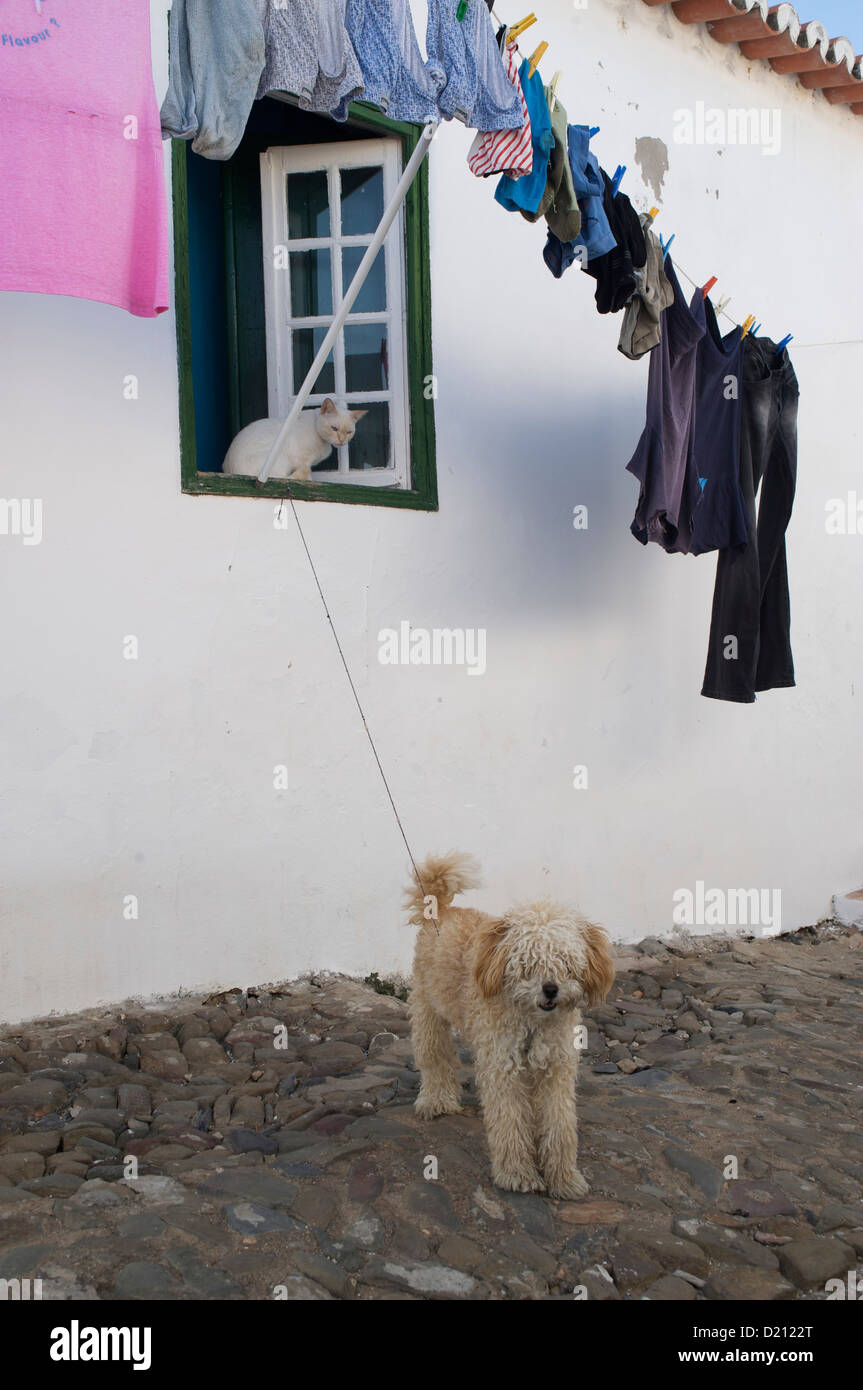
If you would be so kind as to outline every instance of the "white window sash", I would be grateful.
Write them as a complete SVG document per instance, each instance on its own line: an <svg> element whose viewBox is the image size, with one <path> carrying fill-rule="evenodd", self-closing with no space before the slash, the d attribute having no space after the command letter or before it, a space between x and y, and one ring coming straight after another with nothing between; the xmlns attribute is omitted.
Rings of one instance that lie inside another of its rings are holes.
<svg viewBox="0 0 863 1390"><path fill-rule="evenodd" d="M269 415L284 420L294 399L293 329L327 329L338 309L346 286L342 282L342 248L368 246L375 229L364 235L342 235L339 169L378 166L383 170L383 205L388 204L401 174L401 146L396 139L372 139L308 145L271 147L260 156ZM335 391L309 395L307 408L319 405L329 393L339 404L361 409L378 401L389 403L390 461L387 468L349 470L349 446L334 450L325 462L328 467L311 475L321 481L404 488L410 487L409 422L404 246L404 213L401 209L383 244L387 309L350 313L345 326L386 323L388 382L386 390L346 392L344 330L333 349ZM327 173L330 213L330 236L289 239L286 188L288 175L319 170ZM291 316L290 254L296 251L330 250L334 315L302 317Z"/></svg>

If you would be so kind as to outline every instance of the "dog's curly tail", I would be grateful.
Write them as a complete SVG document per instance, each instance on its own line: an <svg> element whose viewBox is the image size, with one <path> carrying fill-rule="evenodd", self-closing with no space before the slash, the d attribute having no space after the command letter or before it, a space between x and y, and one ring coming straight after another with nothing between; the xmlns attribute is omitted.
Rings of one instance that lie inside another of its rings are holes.
<svg viewBox="0 0 863 1390"><path fill-rule="evenodd" d="M414 880L405 892L405 906L410 912L409 921L416 925L422 925L437 918L442 910L449 907L456 895L469 889L480 887L481 875L478 861L470 854L453 851L447 854L428 857L418 868L421 885Z"/></svg>

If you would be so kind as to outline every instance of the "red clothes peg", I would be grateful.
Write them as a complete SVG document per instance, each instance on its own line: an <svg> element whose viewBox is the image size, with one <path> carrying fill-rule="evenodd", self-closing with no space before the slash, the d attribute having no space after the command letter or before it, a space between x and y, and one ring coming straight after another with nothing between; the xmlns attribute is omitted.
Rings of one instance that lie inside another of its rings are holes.
<svg viewBox="0 0 863 1390"><path fill-rule="evenodd" d="M703 286L703 298L706 300L710 292L718 281L718 277L714 276Z"/></svg>

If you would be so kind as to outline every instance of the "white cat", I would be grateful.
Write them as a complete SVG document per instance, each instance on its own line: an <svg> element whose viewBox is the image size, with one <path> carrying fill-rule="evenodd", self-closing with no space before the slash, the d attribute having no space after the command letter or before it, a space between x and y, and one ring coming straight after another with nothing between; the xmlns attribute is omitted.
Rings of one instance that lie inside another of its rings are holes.
<svg viewBox="0 0 863 1390"><path fill-rule="evenodd" d="M292 478L299 481L310 481L312 467L328 457L333 447L347 444L354 436L357 420L366 414L367 410L342 410L328 396L320 406L302 411L282 446L269 475L274 478ZM239 432L230 445L223 464L223 473L257 477L265 462L284 421L277 418L265 418L252 423Z"/></svg>

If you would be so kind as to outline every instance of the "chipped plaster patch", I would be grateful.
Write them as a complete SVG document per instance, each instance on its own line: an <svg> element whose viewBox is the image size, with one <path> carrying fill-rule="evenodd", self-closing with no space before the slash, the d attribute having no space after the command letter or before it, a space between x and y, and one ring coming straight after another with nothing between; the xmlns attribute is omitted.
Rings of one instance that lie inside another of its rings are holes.
<svg viewBox="0 0 863 1390"><path fill-rule="evenodd" d="M641 170L643 181L650 186L657 201L661 201L661 192L665 176L669 170L668 148L662 140L654 137L640 137L636 140L635 153L635 160Z"/></svg>

